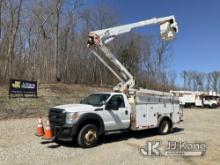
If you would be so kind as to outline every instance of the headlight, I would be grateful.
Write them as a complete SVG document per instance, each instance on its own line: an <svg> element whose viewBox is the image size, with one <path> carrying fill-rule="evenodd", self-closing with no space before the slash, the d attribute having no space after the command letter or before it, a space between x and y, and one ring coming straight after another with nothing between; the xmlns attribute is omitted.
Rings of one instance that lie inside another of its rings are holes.
<svg viewBox="0 0 220 165"><path fill-rule="evenodd" d="M77 112L67 112L66 117L66 124L72 124L73 122L74 121L78 119L79 117L79 113Z"/></svg>

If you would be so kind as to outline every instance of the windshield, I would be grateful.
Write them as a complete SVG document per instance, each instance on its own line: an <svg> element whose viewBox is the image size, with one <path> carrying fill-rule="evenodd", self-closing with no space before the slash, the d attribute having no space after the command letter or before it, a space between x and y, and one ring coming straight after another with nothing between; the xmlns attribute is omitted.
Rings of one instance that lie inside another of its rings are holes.
<svg viewBox="0 0 220 165"><path fill-rule="evenodd" d="M89 96L80 102L82 103L80 104L87 104L95 106L101 106L103 105L103 101L105 101L109 98L110 94L93 94Z"/></svg>

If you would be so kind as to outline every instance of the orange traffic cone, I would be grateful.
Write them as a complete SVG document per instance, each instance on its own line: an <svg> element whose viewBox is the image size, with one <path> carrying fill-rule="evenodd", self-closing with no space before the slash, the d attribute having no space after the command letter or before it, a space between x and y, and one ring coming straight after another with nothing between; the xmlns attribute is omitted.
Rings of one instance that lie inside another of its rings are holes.
<svg viewBox="0 0 220 165"><path fill-rule="evenodd" d="M52 130L51 132L49 120L47 120L47 124L45 129L45 133L43 139L49 140L52 139L53 135L52 134Z"/></svg>
<svg viewBox="0 0 220 165"><path fill-rule="evenodd" d="M37 133L34 134L37 136L43 136L44 135L44 131L43 124L41 117L40 116L38 120Z"/></svg>

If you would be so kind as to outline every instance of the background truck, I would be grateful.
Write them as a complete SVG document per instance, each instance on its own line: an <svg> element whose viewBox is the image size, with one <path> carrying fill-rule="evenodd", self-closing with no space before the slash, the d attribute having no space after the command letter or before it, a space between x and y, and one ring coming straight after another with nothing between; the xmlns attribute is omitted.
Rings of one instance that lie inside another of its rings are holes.
<svg viewBox="0 0 220 165"><path fill-rule="evenodd" d="M131 31L132 29L153 24L160 24L161 37L165 40L173 39L178 31L178 27L173 15L168 17L154 18L134 23L91 32L89 34L89 38L87 44L88 47L93 53L116 77L120 82L113 88L114 92L106 93L95 93L82 100L80 104L71 104L58 106L50 109L49 112L49 119L54 136L54 139L66 140L77 139L78 144L83 147L92 147L96 144L100 136L112 133L131 130L135 131L153 128L158 128L158 132L161 134L166 134L172 131L175 124L181 121L182 114L179 107L179 102L172 94L158 91L154 91L146 89L138 89L134 88L135 84L134 78L128 71L109 50L106 46L106 44L112 41L117 36Z"/></svg>
<svg viewBox="0 0 220 165"><path fill-rule="evenodd" d="M196 107L205 107L214 108L218 106L218 101L219 95L216 95L218 94L212 92L196 91L171 91L169 92L175 95L175 96L179 98L180 105L186 107L191 107L195 106Z"/></svg>

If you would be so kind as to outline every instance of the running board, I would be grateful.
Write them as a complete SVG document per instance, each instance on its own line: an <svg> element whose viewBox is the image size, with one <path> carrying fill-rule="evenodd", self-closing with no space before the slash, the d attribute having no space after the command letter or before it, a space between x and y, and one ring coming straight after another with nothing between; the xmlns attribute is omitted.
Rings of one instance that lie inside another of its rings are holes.
<svg viewBox="0 0 220 165"><path fill-rule="evenodd" d="M126 130L119 130L109 131L105 132L105 135L118 134L127 132L127 128Z"/></svg>

